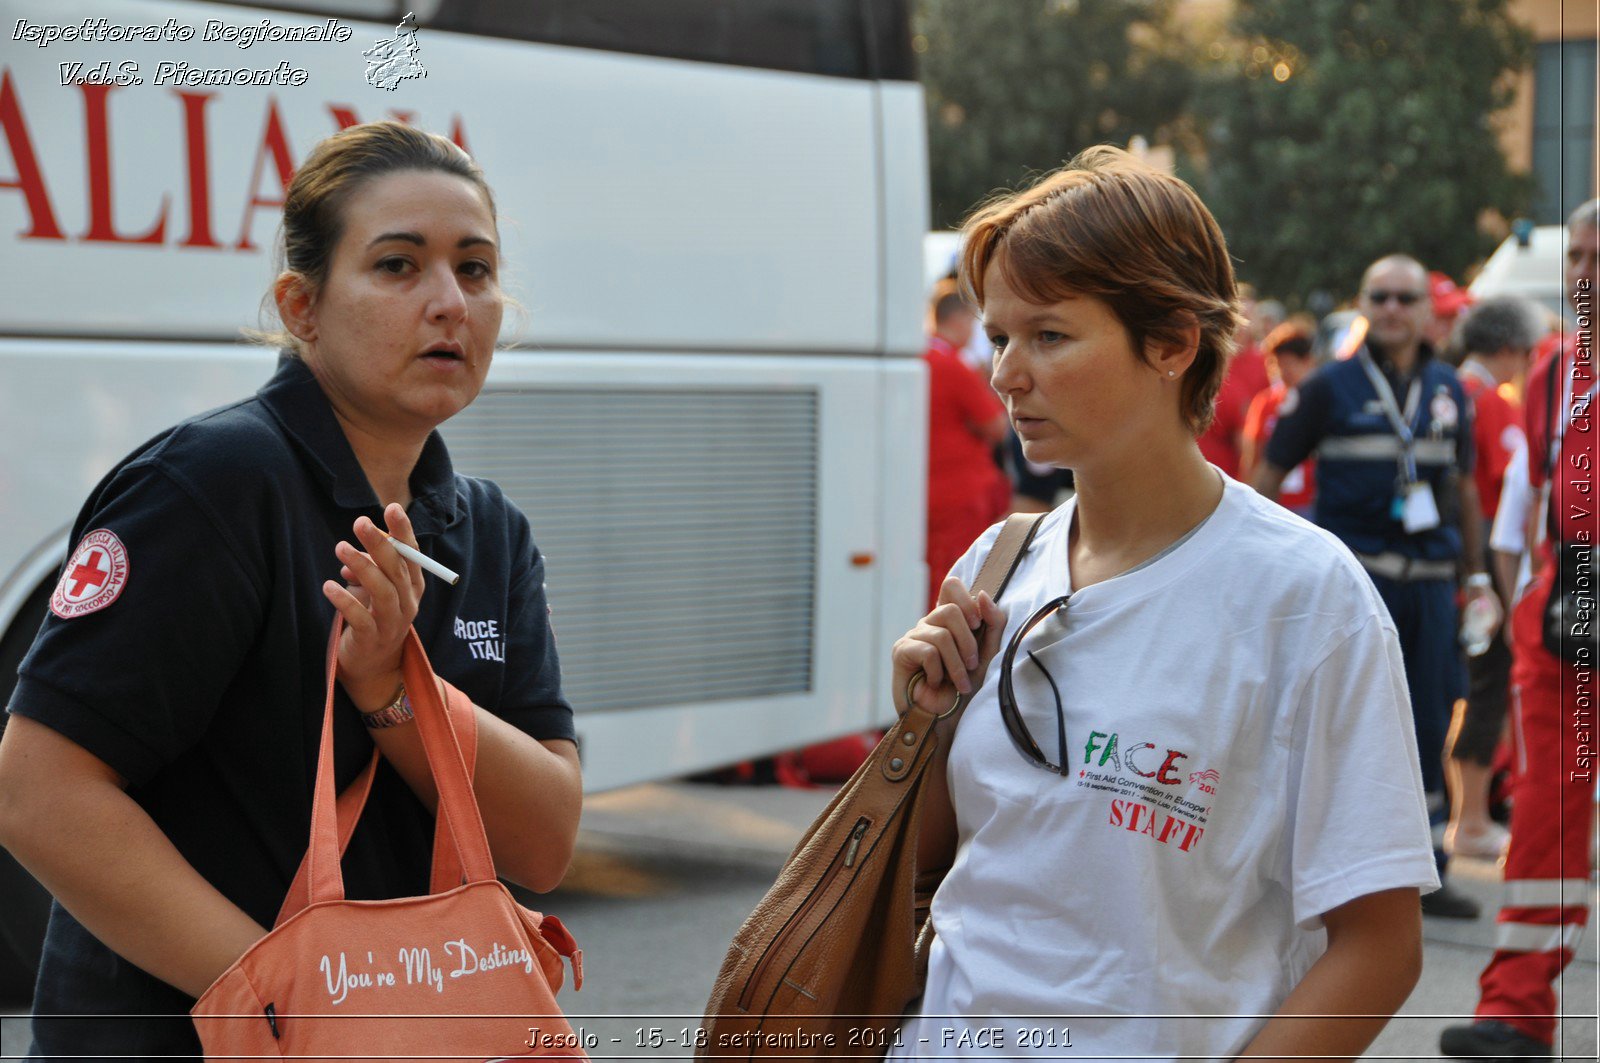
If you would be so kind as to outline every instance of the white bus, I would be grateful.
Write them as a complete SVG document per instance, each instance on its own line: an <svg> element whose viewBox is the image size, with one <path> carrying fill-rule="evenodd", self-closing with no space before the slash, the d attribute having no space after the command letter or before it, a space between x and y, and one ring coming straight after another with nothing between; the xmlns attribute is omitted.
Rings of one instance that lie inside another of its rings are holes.
<svg viewBox="0 0 1600 1063"><path fill-rule="evenodd" d="M506 286L518 298L483 396L443 430L459 470L497 480L528 514L546 562L556 631L590 790L692 772L884 722L885 650L921 605L926 401L920 360L921 246L928 215L922 97L912 77L907 0L309 0L256 6L165 0L0 0L0 703L7 697L67 551L68 528L92 486L125 453L172 422L251 393L270 375L275 354L240 342L240 327L259 326L284 184L314 142L349 123L394 116L456 139L482 164L499 200ZM369 49L408 42L420 71L383 89L368 82Z"/></svg>

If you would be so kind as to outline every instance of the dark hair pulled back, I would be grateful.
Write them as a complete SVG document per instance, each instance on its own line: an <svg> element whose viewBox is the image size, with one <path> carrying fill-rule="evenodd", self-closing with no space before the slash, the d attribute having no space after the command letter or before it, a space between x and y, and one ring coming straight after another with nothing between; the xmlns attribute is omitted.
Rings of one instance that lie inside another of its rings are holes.
<svg viewBox="0 0 1600 1063"><path fill-rule="evenodd" d="M446 137L423 131L397 121L387 120L353 125L320 141L294 174L285 197L278 255L279 271L293 272L314 292L325 283L334 252L344 232L344 210L352 198L371 180L392 173L410 171L446 173L468 180L481 192L492 218L497 218L493 195L480 168L464 150ZM261 341L299 353L298 341L284 329L247 333ZM270 291L264 302L264 309L274 301Z"/></svg>

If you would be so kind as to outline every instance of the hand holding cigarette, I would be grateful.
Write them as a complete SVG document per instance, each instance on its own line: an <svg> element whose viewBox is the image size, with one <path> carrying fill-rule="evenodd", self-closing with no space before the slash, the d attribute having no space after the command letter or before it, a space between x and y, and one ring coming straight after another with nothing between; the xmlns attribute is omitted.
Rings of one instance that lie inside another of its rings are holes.
<svg viewBox="0 0 1600 1063"><path fill-rule="evenodd" d="M414 531L401 505L389 504L383 514L387 531L363 515L354 522L355 537L365 549L340 541L334 549L343 566L340 574L346 585L330 579L323 584L323 593L347 623L338 648L338 680L358 709L367 712L377 711L390 702L401 685L401 649L418 611L425 584L421 563L444 568L416 551ZM403 551L425 558L423 562L413 562Z"/></svg>

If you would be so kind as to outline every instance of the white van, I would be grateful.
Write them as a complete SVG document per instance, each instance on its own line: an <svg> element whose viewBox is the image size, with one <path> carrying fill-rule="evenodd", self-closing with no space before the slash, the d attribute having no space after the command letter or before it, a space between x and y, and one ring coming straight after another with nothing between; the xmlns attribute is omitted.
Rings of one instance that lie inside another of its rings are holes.
<svg viewBox="0 0 1600 1063"><path fill-rule="evenodd" d="M1487 261L1469 286L1469 291L1478 299L1501 295L1516 295L1530 298L1553 314L1566 318L1570 313L1564 291L1564 257L1566 242L1565 226L1549 225L1534 228L1526 245L1515 236L1507 237Z"/></svg>

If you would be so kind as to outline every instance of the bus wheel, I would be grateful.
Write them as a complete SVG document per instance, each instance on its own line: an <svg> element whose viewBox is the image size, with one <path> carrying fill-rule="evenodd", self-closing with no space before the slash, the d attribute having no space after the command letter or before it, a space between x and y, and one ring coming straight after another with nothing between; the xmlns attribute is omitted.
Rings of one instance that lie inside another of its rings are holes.
<svg viewBox="0 0 1600 1063"><path fill-rule="evenodd" d="M0 897L6 897L6 903L0 906L0 999L7 1003L30 1001L52 898L5 850L0 849ZM44 617L54 580L40 586L27 600L10 628L0 639L0 706L6 705L16 684L18 666L37 634ZM4 729L7 717L0 711L0 735Z"/></svg>

